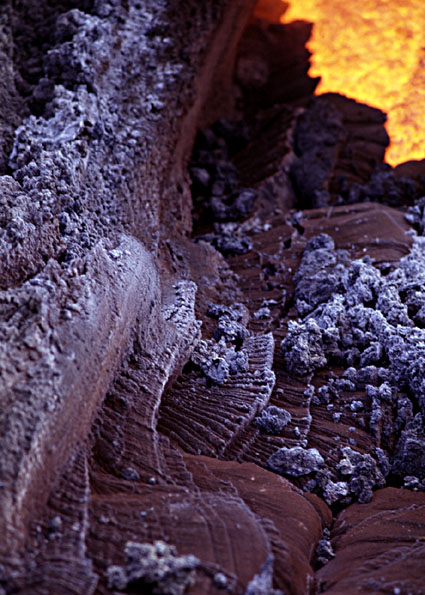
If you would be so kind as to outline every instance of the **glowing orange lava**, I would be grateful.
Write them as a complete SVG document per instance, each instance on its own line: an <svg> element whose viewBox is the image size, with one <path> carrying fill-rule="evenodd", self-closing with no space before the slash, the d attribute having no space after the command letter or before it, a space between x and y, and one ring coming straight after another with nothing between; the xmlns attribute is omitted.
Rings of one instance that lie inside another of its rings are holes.
<svg viewBox="0 0 425 595"><path fill-rule="evenodd" d="M395 165L408 160L425 159L425 0L358 0L354 2L339 0L294 0L282 18L283 23L299 19L314 23L313 34L308 46L313 55L310 75L322 77L316 93L337 92L383 110L388 114L387 129L392 141L385 157L389 164Z"/></svg>

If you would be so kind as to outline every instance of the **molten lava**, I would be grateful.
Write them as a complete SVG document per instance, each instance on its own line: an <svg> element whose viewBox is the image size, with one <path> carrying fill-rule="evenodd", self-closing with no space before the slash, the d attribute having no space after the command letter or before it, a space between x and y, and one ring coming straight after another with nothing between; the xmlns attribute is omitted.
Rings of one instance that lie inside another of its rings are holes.
<svg viewBox="0 0 425 595"><path fill-rule="evenodd" d="M357 0L353 2L343 2L339 0L293 0L282 18L283 23L299 19L314 22L313 34L308 46L312 54L311 77L321 76L321 81L316 92L337 92L383 110L388 114L387 129L392 141L385 157L392 166L408 160L425 158L425 134L424 127L425 105L425 0Z"/></svg>

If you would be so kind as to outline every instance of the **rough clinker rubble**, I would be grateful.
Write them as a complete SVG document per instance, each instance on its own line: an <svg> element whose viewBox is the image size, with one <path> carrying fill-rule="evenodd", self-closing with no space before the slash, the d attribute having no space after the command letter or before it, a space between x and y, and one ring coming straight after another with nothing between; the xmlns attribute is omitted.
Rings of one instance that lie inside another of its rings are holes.
<svg viewBox="0 0 425 595"><path fill-rule="evenodd" d="M418 481L409 483L418 486L423 474L425 440L424 427L425 405L425 330L424 326L425 300L425 239L415 235L410 253L402 258L398 267L385 274L368 257L351 261L346 251L336 249L333 239L327 234L322 234L307 242L298 272L294 276L296 305L300 320L289 322L289 330L281 344L286 366L291 374L303 376L328 366L343 365L346 371L320 389L315 397L317 404L328 403L339 396L341 390L351 391L364 390L371 403L370 429L372 433L377 430L382 405L392 405L397 411L395 427L397 442L391 460L391 470L383 461L385 455L375 455L376 463L369 455L357 453L352 449L343 449L341 461L337 467L340 475L350 475L349 491L357 496L361 502L371 499L370 486L360 486L366 480L357 477L368 475L372 486L382 486L389 471L396 477L416 477ZM357 468L353 474L344 461ZM329 494L328 501L332 501L335 496ZM359 403L351 405L354 411Z"/></svg>

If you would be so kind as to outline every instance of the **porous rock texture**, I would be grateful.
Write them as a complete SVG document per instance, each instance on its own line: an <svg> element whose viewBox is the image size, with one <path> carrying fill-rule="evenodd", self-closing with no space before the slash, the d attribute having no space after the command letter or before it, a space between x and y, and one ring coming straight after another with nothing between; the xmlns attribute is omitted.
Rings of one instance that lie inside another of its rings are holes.
<svg viewBox="0 0 425 595"><path fill-rule="evenodd" d="M242 1L63 0L53 3L22 0L0 7L1 98L0 203L0 593L118 593L274 595L365 590L420 593L423 561L425 408L423 369L423 181L414 167L396 171L381 164L387 142L383 113L335 94L312 97L317 82L307 77L309 23L278 24L285 3Z"/></svg>

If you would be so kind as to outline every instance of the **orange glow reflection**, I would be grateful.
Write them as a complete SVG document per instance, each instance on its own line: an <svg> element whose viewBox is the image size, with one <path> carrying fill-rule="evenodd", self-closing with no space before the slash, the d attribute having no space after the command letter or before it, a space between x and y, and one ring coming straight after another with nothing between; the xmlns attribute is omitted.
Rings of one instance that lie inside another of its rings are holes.
<svg viewBox="0 0 425 595"><path fill-rule="evenodd" d="M358 0L354 2L339 0L293 0L282 18L283 23L299 19L314 23L313 34L308 46L312 54L311 77L323 77L316 93L337 92L383 110L388 114L387 129L392 141L385 158L389 164L396 165L410 159L425 159L425 0Z"/></svg>

